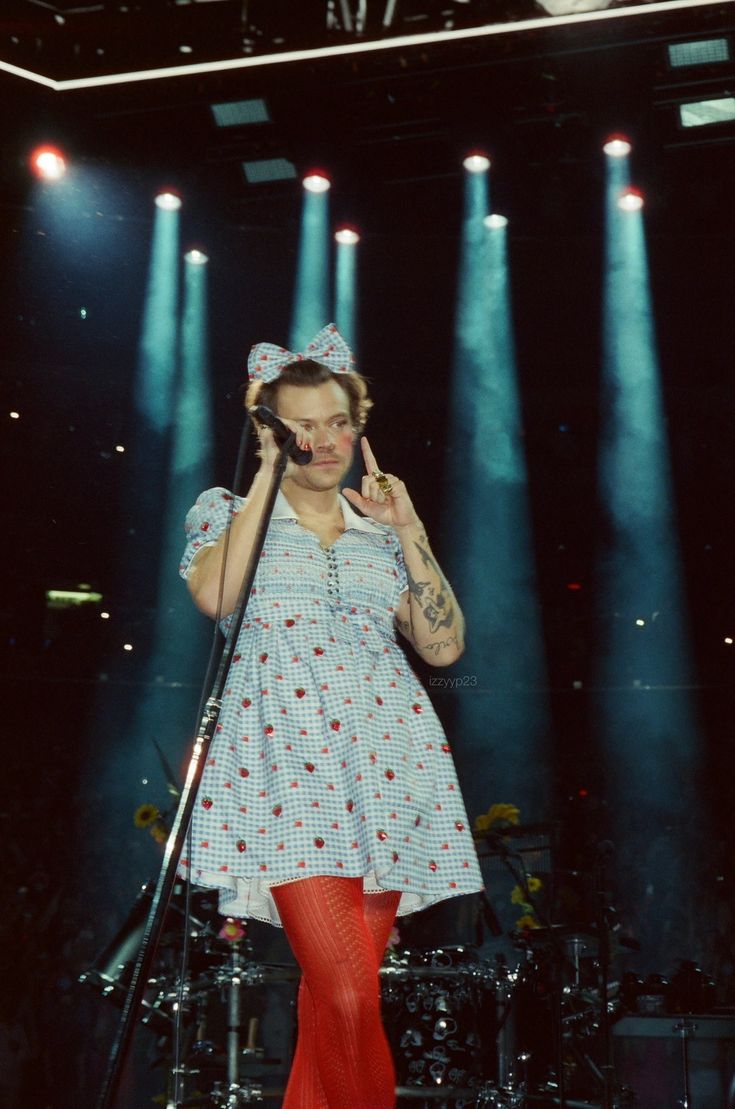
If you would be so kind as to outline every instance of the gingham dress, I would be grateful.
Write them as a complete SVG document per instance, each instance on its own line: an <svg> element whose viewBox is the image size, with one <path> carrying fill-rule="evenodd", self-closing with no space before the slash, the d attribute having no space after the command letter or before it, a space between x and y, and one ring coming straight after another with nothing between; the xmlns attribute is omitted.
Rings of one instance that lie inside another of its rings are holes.
<svg viewBox="0 0 735 1109"><path fill-rule="evenodd" d="M192 823L191 848L182 860L182 871L198 884L219 888L222 913L281 924L269 887L311 875L363 876L366 892L401 891L401 915L449 897L480 890L482 883L449 745L425 692L396 641L393 618L407 581L400 545L394 531L359 516L340 495L346 531L326 550L315 534L301 526L283 493L279 493L225 690L219 723L208 757ZM204 491L186 517L187 544L179 572L185 577L197 551L216 540L243 502L223 488Z"/></svg>

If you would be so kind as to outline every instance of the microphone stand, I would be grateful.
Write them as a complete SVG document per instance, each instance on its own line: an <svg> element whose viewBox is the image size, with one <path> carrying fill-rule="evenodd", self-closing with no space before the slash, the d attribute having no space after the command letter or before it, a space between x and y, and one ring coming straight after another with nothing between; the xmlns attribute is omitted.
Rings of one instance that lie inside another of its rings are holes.
<svg viewBox="0 0 735 1109"><path fill-rule="evenodd" d="M98 1102L98 1109L111 1109L114 1105L125 1065L131 1047L136 1021L160 938L166 914L176 878L181 855L197 796L208 753L217 724L231 659L237 642L279 487L291 452L295 447L295 435L291 433L282 446L269 489L229 630L223 644L215 678L203 712L178 807L166 845L161 871L157 882L115 1040L108 1061L108 1068ZM178 1087L178 1075L174 1086Z"/></svg>

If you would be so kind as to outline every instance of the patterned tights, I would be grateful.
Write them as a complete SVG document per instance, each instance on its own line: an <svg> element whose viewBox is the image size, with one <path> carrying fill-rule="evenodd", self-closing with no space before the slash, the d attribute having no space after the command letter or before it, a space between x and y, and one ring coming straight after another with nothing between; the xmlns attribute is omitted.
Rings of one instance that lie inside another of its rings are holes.
<svg viewBox="0 0 735 1109"><path fill-rule="evenodd" d="M392 1109L395 1105L395 1070L381 1021L378 973L398 905L400 893L363 894L362 879L319 876L274 887L272 891L288 939L303 973L298 998L298 1041L282 1109Z"/></svg>

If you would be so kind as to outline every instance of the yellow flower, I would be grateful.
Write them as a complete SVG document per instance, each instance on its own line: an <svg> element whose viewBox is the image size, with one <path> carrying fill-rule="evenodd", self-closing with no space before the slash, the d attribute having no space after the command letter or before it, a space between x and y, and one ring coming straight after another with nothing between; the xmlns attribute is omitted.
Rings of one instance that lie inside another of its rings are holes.
<svg viewBox="0 0 735 1109"><path fill-rule="evenodd" d="M534 915L530 913L526 913L516 921L516 928L519 930L528 930L537 929L541 927L538 921Z"/></svg>
<svg viewBox="0 0 735 1109"><path fill-rule="evenodd" d="M518 825L520 817L520 811L517 806L505 803L496 803L491 806L487 812L476 817L474 824L475 829L481 832L486 831L495 826L502 828L512 825Z"/></svg>
<svg viewBox="0 0 735 1109"><path fill-rule="evenodd" d="M143 828L147 827L152 824L160 815L159 811L156 806L150 803L142 803L135 812L134 817L134 823L136 827Z"/></svg>
<svg viewBox="0 0 735 1109"><path fill-rule="evenodd" d="M520 811L518 807L514 805L505 803L496 803L491 806L487 814L490 826L495 824L514 825L518 825L520 817Z"/></svg>
<svg viewBox="0 0 735 1109"><path fill-rule="evenodd" d="M511 902L515 904L527 905L527 896L535 893L542 888L542 882L539 878L532 876L528 876L526 880L526 886L522 887L516 884L511 893Z"/></svg>
<svg viewBox="0 0 735 1109"><path fill-rule="evenodd" d="M149 831L156 843L161 844L166 844L168 837L168 831L166 827L162 822L157 820L154 824L151 825Z"/></svg>

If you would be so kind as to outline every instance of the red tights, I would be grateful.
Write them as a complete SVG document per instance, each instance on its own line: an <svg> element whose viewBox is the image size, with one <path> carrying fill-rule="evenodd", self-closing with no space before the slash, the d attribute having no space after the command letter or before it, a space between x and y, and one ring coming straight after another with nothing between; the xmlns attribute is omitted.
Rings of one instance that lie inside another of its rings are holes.
<svg viewBox="0 0 735 1109"><path fill-rule="evenodd" d="M395 1105L395 1071L381 1020L378 973L400 898L399 893L364 894L362 879L319 876L274 887L272 891L289 943L303 972L298 999L298 1041L282 1109L392 1109Z"/></svg>

